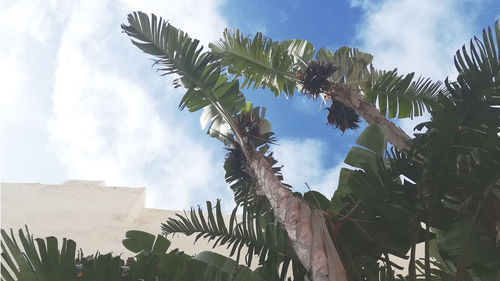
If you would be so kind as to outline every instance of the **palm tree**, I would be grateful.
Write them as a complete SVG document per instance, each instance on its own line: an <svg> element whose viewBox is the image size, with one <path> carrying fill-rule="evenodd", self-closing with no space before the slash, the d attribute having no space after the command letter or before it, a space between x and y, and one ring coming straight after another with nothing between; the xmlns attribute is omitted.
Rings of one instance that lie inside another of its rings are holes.
<svg viewBox="0 0 500 281"><path fill-rule="evenodd" d="M161 72L179 75L174 82L176 87L186 87L186 93L178 106L193 111L203 109L202 123L208 126L208 133L224 142L229 150L226 164L232 162L228 179L237 179L232 186L246 207L255 208L263 198L271 217L285 229L296 257L312 280L352 280L346 272L346 265L353 266L356 262L346 262L346 249L341 250L345 259L341 260L335 237L336 231L330 227L325 211L293 194L291 190L281 182L279 171L273 167L275 160L268 152L272 134L262 112L246 103L237 78L244 77L242 87L267 88L276 95L284 94L291 97L296 88L313 98L320 98L331 107L329 121L344 130L356 126L356 114L361 115L368 123L381 125L383 145L386 139L395 146L394 159L409 159L406 165L422 165L427 168L420 170L423 183L437 179L443 174L428 176L431 167L450 157L443 154L440 162L435 156L440 154L432 150L434 139L441 135L432 131L412 141L403 131L387 120L385 116L402 118L421 115L424 111L451 112L449 119L456 118L458 113L447 109L447 103L454 107L464 99L470 99L470 95L461 96L462 92L475 86L480 88L475 98L478 107L491 113L492 122L498 122L498 110L491 106L498 102L498 57L491 32L484 35L485 45L471 43L472 61L465 48L456 55L457 66L461 74L457 83L446 83L446 88L425 78L414 79L414 74L399 76L396 72L375 70L371 64L372 56L346 46L332 53L321 48L313 61L314 49L309 42L297 39L279 42L273 41L257 33L253 39L241 35L237 30L232 33L226 30L221 41L210 45L211 51L204 52L198 41L154 15L150 18L142 12L136 12L128 16L129 25L122 25L124 32L132 38L132 43L148 54L155 56ZM423 212L429 217L433 207L450 194L432 193ZM405 244L413 245L422 240L429 241L431 221L427 220L427 227L424 231L424 239L418 237ZM498 189L498 177L493 177L486 193L486 198ZM362 173L366 173L367 165L361 164L362 171L349 172L349 177L361 181ZM429 248L426 243L425 273L430 272ZM426 184L419 184L418 191L422 199L429 196L421 189ZM489 148L490 156L498 154L498 145ZM488 130L489 141L495 143L499 139ZM194 233L184 217L185 233ZM452 143L447 141L439 148L446 152ZM464 159L474 159L477 150L472 151ZM412 226L420 228L417 220L412 220ZM499 127L494 123L489 128L494 131ZM493 168L499 162L489 159ZM173 232L166 224L165 233ZM376 163L375 170L384 168ZM498 26L495 25L498 46ZM411 267L412 278L417 277ZM478 215L482 208L476 206ZM364 194L360 189L355 194ZM444 169L434 169L443 173ZM371 144L365 146L371 150Z"/></svg>
<svg viewBox="0 0 500 281"><path fill-rule="evenodd" d="M295 196L276 176L264 152L257 150L254 139L261 139L260 135L252 135L250 130L246 131L244 125L237 123L237 119L232 118L246 106L243 95L239 90L239 84L238 80L229 81L218 58L211 52L202 52L202 48L198 48L199 40L193 40L183 32L153 15L150 20L146 14L139 12L129 15L129 26L122 25L123 30L131 37L134 44L147 53L156 56L159 64L164 66L161 70L168 74L175 73L180 76L174 82L176 86L183 86L188 90L181 101L180 108L186 107L191 111L204 109L204 118L212 121L208 130L217 132L223 140L242 153L246 166L254 176L258 187L257 193L264 194L269 203L278 222L283 225L287 232L299 260L312 275L313 280L347 280L346 274L334 245L329 236L323 215ZM223 131L224 124L232 130L232 136L228 130Z"/></svg>

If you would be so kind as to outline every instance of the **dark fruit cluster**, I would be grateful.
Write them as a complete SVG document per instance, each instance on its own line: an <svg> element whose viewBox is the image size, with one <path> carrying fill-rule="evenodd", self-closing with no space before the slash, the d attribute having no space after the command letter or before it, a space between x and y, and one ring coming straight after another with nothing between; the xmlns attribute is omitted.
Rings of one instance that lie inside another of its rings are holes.
<svg viewBox="0 0 500 281"><path fill-rule="evenodd" d="M328 79L338 68L333 64L329 62L325 63L317 61L313 61L309 63L309 65L304 73L299 73L299 77L302 83L303 87L303 92L309 96L314 98L318 97L320 93L327 91L330 83Z"/></svg>
<svg viewBox="0 0 500 281"><path fill-rule="evenodd" d="M267 130L266 123L269 124L269 122L260 116L260 107L250 109L249 111L242 111L241 113L234 117L235 120L238 125L248 137L250 137L253 142L253 144L256 147L269 143L273 143L274 139L274 133Z"/></svg>
<svg viewBox="0 0 500 281"><path fill-rule="evenodd" d="M329 111L327 118L327 124L334 126L339 129L344 133L346 129L351 129L353 130L358 128L360 120L358 114L351 108L347 106L340 102L333 101L332 106L326 109Z"/></svg>
<svg viewBox="0 0 500 281"><path fill-rule="evenodd" d="M254 113L252 109L251 111L244 111L239 114L240 115L234 116L237 121L239 127L245 131L248 135L253 136L259 136L260 134L260 127L259 129L260 121L260 117L258 111Z"/></svg>
<svg viewBox="0 0 500 281"><path fill-rule="evenodd" d="M226 170L226 179L230 178L230 182L233 181L248 178L249 174L245 171L244 167L246 166L246 160L240 147L237 143L234 147L226 147L227 151L226 158L224 165L224 169Z"/></svg>

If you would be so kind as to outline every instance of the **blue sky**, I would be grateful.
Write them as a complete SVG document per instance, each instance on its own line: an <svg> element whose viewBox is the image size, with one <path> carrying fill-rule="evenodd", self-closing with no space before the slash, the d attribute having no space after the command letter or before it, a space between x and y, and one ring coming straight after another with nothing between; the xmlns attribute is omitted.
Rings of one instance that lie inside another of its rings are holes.
<svg viewBox="0 0 500 281"><path fill-rule="evenodd" d="M75 1L53 0L1 0L0 27L4 38L0 43L1 87L0 106L1 146L1 182L18 182L60 183L70 179L104 180L108 185L143 186L148 188L147 205L154 208L182 209L221 197L229 207L233 196L224 183L222 165L225 152L221 144L205 135L199 124L199 114L178 111L176 107L183 91L173 89L170 78L160 77L151 66L151 61L130 43L119 27L130 11L139 10L160 15L206 44L218 39L225 27L236 28L251 34L260 31L275 40L298 38L309 40L316 48L325 47L332 50L345 45L354 46L373 54L375 67L386 69L398 67L401 73L413 71L436 80L454 76L453 53L470 38L499 18L500 9L494 0L416 0L286 1L241 1L199 0L172 1L100 0ZM301 191L305 190L304 182L330 196L335 189L342 160L360 131L344 133L326 126L326 112L320 105L297 94L293 99L275 98L269 92L244 90L249 101L268 108L267 116L273 126L278 142L274 149L277 158L284 167L285 180ZM408 132L421 120L404 120L397 123Z"/></svg>

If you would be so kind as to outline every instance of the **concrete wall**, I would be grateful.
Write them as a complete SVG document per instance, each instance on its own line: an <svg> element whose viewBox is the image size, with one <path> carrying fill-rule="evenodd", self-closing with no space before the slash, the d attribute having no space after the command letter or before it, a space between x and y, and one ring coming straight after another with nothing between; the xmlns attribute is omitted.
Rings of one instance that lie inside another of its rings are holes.
<svg viewBox="0 0 500 281"><path fill-rule="evenodd" d="M16 231L28 224L30 232L36 237L56 236L58 238L70 238L76 241L78 247L83 249L84 254L90 254L98 250L102 253L113 252L117 254L123 253L125 258L133 255L120 244L127 230L135 229L157 234L161 233L161 223L181 211L172 211L144 208L146 188L138 188L107 186L101 181L78 181L72 180L59 185L51 185L20 183L1 183L1 228L6 229L12 228ZM173 248L179 248L188 254L195 254L204 250L211 250L207 243L201 240L193 246L194 236L177 235L173 238L169 236ZM215 249L220 253L226 253L225 247Z"/></svg>

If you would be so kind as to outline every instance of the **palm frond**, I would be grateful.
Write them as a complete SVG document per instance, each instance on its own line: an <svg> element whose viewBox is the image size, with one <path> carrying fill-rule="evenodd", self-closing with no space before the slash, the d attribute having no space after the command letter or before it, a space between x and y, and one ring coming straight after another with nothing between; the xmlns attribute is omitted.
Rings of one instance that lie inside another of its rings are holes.
<svg viewBox="0 0 500 281"><path fill-rule="evenodd" d="M135 12L128 16L129 26L122 24L122 28L126 34L132 38L132 43L146 53L158 58L157 63L163 66L159 69L165 75L174 73L179 75L181 79L176 79L176 86L183 86L187 88L191 88L195 86L206 89L212 87L217 81L220 70L219 66L215 63L208 53L202 53L202 47L198 47L199 41L191 39L187 34L171 25L162 19L152 15L150 19L144 12Z"/></svg>
<svg viewBox="0 0 500 281"><path fill-rule="evenodd" d="M170 243L164 236L157 236L141 231L128 231L124 244L128 249L137 253L136 258L129 258L126 262L118 255L96 253L87 257L80 250L75 258L76 248L76 243L69 239L63 239L61 247L58 247L58 240L54 237L49 237L45 239L34 239L26 226L26 233L21 228L17 239L14 235L12 229L10 235L5 231L1 230L2 261L1 280L12 281L120 281L143 280L147 281L160 280L181 280L190 281L205 280L209 281L244 280L252 281L277 280L261 268L253 271L244 265L240 265L232 259L210 252L203 252L193 257L175 249L167 253Z"/></svg>
<svg viewBox="0 0 500 281"><path fill-rule="evenodd" d="M403 118L420 116L427 111L428 113L436 104L437 98L444 90L440 81L434 82L427 78L420 77L414 80L415 73L411 73L403 76L398 75L396 70L385 72L373 70L369 77L365 86L361 88L366 99L374 104L378 103L378 108L384 116L388 114L388 118Z"/></svg>
<svg viewBox="0 0 500 281"><path fill-rule="evenodd" d="M203 47L199 46L199 40L190 38L187 34L154 15L149 18L144 12L135 12L128 16L129 25L122 24L122 29L131 39L133 44L146 53L158 58L155 64L160 65L159 71L164 75L176 73L179 77L174 80L175 87L184 86L187 90L179 105L180 109L187 107L191 112L206 108L208 113L204 114L203 119L213 123L232 123L231 117L246 105L243 94L239 90L239 84L237 80L231 81L222 73L220 64L210 52L203 52Z"/></svg>
<svg viewBox="0 0 500 281"><path fill-rule="evenodd" d="M414 142L417 152L428 157L425 163L427 169L429 169L428 177L441 178L451 175L456 178L451 182L460 183L456 177L463 175L461 186L474 182L473 177L478 181L474 184L478 193L481 185L484 191L489 187L491 182L496 182L494 171L500 169L500 164L498 160L500 156L499 138L500 128L500 89L499 85L500 69L500 64L497 51L500 45L500 30L497 22L495 25L496 41L493 39L491 29L484 30L484 42L477 40L471 41L470 54L465 47L457 52L455 59L459 73L456 82L445 81L449 96L438 99L439 104L438 111L432 115L433 120L420 126L428 129L427 133L418 135ZM440 192L448 192L442 186ZM476 51L481 50L481 55ZM484 183L478 186L479 182Z"/></svg>
<svg viewBox="0 0 500 281"><path fill-rule="evenodd" d="M11 229L10 237L5 230L1 229L2 243L1 241L2 254L2 279L9 281L12 280L53 280L57 281L74 280L76 276L75 258L76 246L75 241L64 239L60 250L57 239L54 237L49 237L45 239L33 239L26 226L26 233L20 228L18 235L21 244L19 245Z"/></svg>
<svg viewBox="0 0 500 281"><path fill-rule="evenodd" d="M437 97L443 89L440 82L432 82L430 79L421 77L414 79L415 74L413 73L403 76L397 74L396 70L390 71L382 71L374 69L371 63L373 58L370 54L362 52L355 48L345 47L341 47L333 53L324 49L320 49L316 56L317 60L324 63L330 63L339 68L329 77L330 81L345 84L360 89L368 101L374 104L378 103L378 108L384 115L388 113L389 118L402 118L418 116L422 115L425 111L429 111L435 103Z"/></svg>
<svg viewBox="0 0 500 281"><path fill-rule="evenodd" d="M450 259L457 269L457 280L463 277L470 271L479 276L488 271L499 276L498 264L491 263L492 267L488 268L490 259L485 254L478 255L474 253L486 253L495 247L496 232L494 223L500 220L500 211L498 207L499 201L495 194L500 188L500 145L500 89L499 85L500 71L499 55L497 51L500 46L500 30L496 22L495 27L496 40L490 28L483 31L483 43L476 38L471 41L469 51L465 46L456 53L455 60L459 74L455 82L445 81L449 96L438 98L438 105L432 115L432 122L428 122L420 126L428 129L424 134L419 134L413 142L414 154L419 155L418 162L422 170L419 188L422 195L421 200L427 205L433 202L446 202L445 208L460 214L460 217L449 220L446 228L442 227L438 244L443 255ZM475 243L476 236L481 236L481 243ZM476 234L480 230L485 232L482 234ZM453 237L450 241L446 238Z"/></svg>
<svg viewBox="0 0 500 281"><path fill-rule="evenodd" d="M483 30L482 41L476 37L469 42L469 52L465 45L457 51L454 59L455 65L459 74L458 81L462 81L470 88L476 88L475 97L481 99L484 95L489 96L495 95L498 100L498 89L500 81L500 30L498 20L494 26L494 31L489 27Z"/></svg>
<svg viewBox="0 0 500 281"><path fill-rule="evenodd" d="M324 48L321 48L316 55L316 60L323 63L330 63L334 65L339 69L330 76L330 81L351 85L355 87L366 82L372 68L371 64L374 57L370 54L359 51L357 48L352 48L344 46L332 53L331 51Z"/></svg>
<svg viewBox="0 0 500 281"><path fill-rule="evenodd" d="M314 49L310 43L306 41L297 39L280 42L274 41L265 37L260 33L256 33L253 39L245 36L237 29L232 32L226 29L221 40L210 45L211 50L221 59L221 64L227 68L228 73L238 76L246 77L241 87L252 87L253 89L264 88L269 88L277 97L282 91L287 96L292 96L298 79L297 72L305 67L307 62L310 61L314 53Z"/></svg>
<svg viewBox="0 0 500 281"><path fill-rule="evenodd" d="M500 29L497 21L494 28L494 34L489 26L487 30L483 30L483 42L476 37L470 41L469 48L469 52L464 44L461 49L457 51L454 59L455 65L459 74L459 78L463 79L472 86L487 83L491 83L492 79L498 83L500 78L498 73L500 68Z"/></svg>
<svg viewBox="0 0 500 281"><path fill-rule="evenodd" d="M110 253L104 254L97 253L86 257L80 251L80 253L75 261L77 266L77 273L75 279L68 279L66 280L98 281L122 281L126 280L126 276L130 274L128 268L124 266L124 261L118 256L114 256ZM44 281L48 281L52 279L42 280ZM133 271L133 275L137 273ZM152 276L155 273L151 272Z"/></svg>
<svg viewBox="0 0 500 281"><path fill-rule="evenodd" d="M210 240L214 240L213 247L224 246L231 248L229 256L236 256L236 260L239 261L241 255L245 252L245 264L250 267L254 256L258 256L260 265L264 265L268 262L279 260L279 262L274 269L278 273L280 263L288 263L291 261L298 261L292 248L288 237L285 230L267 217L257 213L249 212L243 207L242 221L238 223L238 215L237 217L238 206L234 209L228 222L224 221L219 200L213 209L211 202L207 201L207 210L205 215L200 206L196 212L193 208L188 216L188 214L181 215L177 213L177 218L171 218L166 222L162 224L162 231L164 235L179 233L190 235L196 234L195 241L203 237Z"/></svg>

